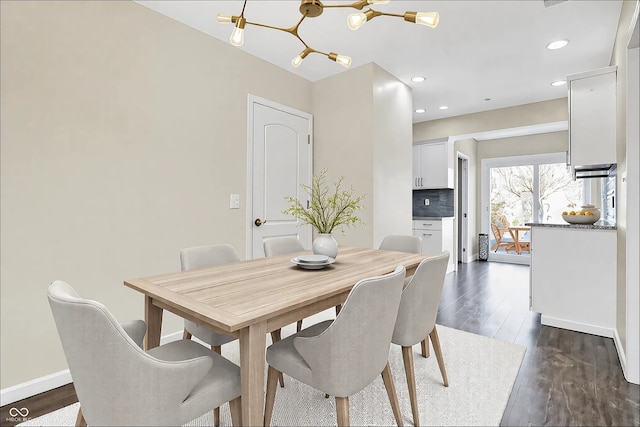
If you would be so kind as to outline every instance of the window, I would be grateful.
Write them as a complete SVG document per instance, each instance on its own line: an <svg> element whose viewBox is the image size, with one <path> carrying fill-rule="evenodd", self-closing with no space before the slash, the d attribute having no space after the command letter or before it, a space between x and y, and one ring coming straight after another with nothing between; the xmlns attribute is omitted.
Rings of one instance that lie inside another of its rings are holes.
<svg viewBox="0 0 640 427"><path fill-rule="evenodd" d="M530 257L527 244L530 238L530 233L524 226L529 222L562 223L562 211L577 209L584 203L590 190L589 180L580 180L574 181L564 162L565 153L511 157L482 160L482 230L488 230L490 246L489 259L494 260L528 264ZM516 237L522 243L520 252L508 243L513 242Z"/></svg>

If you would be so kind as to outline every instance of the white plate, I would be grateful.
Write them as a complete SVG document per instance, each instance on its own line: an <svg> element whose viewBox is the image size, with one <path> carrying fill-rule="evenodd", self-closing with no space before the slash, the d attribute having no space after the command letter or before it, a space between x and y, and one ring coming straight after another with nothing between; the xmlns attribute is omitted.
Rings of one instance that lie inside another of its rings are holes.
<svg viewBox="0 0 640 427"><path fill-rule="evenodd" d="M297 257L297 260L302 263L317 264L322 264L326 263L329 259L329 257L325 255L304 255Z"/></svg>
<svg viewBox="0 0 640 427"><path fill-rule="evenodd" d="M299 260L301 257L291 258L291 262L295 264L304 269L315 270L322 269L331 264L335 262L335 259L328 257L324 262L320 263L311 263Z"/></svg>

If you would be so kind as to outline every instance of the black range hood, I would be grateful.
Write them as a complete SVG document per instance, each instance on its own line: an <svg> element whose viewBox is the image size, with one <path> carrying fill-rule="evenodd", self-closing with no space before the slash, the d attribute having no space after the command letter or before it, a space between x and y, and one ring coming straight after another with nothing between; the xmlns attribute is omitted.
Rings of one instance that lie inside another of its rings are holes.
<svg viewBox="0 0 640 427"><path fill-rule="evenodd" d="M574 166L574 179L595 178L603 178L615 175L616 168L617 164L597 164L599 165L579 166Z"/></svg>

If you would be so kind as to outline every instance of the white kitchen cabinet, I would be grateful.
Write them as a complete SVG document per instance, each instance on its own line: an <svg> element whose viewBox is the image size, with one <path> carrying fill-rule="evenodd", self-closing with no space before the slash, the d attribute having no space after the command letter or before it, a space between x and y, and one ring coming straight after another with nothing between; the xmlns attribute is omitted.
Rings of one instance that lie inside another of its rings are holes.
<svg viewBox="0 0 640 427"><path fill-rule="evenodd" d="M434 189L453 188L454 181L453 156L453 144L446 138L433 141L428 141L417 143L413 146L413 189Z"/></svg>
<svg viewBox="0 0 640 427"><path fill-rule="evenodd" d="M541 324L612 338L616 327L616 245L617 239L615 229L591 229L572 226L558 227L542 225L538 226L533 225L531 234L530 294L531 300L531 310L541 314Z"/></svg>
<svg viewBox="0 0 640 427"><path fill-rule="evenodd" d="M454 271L453 234L453 218L441 218L436 219L429 219L413 220L413 235L422 238L422 254L433 255L439 254L447 249L450 253L449 263L447 267L447 273Z"/></svg>
<svg viewBox="0 0 640 427"><path fill-rule="evenodd" d="M616 103L617 77L617 67L613 66L587 72L571 75L567 77L569 96L569 163L573 168L596 165L606 165L616 163Z"/></svg>

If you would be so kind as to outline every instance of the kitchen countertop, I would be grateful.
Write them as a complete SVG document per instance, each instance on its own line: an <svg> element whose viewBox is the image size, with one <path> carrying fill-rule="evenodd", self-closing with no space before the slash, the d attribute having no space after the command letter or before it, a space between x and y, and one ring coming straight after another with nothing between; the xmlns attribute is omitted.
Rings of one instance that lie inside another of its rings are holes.
<svg viewBox="0 0 640 427"><path fill-rule="evenodd" d="M592 225L588 224L575 224L561 223L557 224L551 223L526 223L525 226L537 227L560 228L582 229L613 230L617 229L615 223L611 223L606 221L598 221Z"/></svg>

